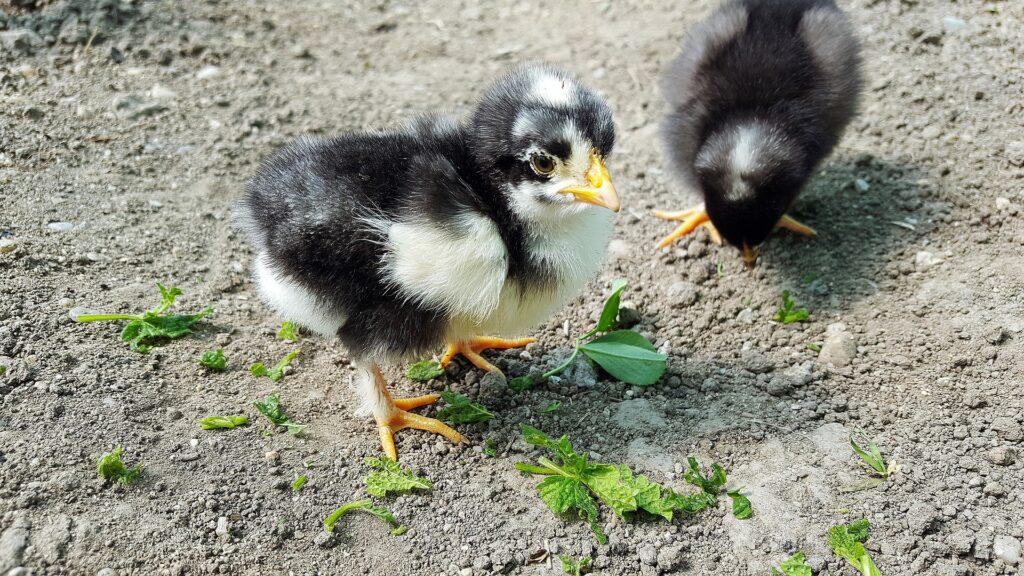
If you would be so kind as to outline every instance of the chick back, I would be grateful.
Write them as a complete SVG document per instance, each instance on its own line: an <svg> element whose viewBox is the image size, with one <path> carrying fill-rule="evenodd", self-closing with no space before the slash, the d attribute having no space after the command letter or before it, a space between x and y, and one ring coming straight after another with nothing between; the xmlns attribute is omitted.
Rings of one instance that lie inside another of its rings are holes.
<svg viewBox="0 0 1024 576"><path fill-rule="evenodd" d="M687 35L681 52L663 78L663 92L670 107L661 128L670 162L692 188L701 189L693 164L708 137L723 126L735 126L746 122L767 121L784 127L801 145L807 171L831 151L854 114L860 88L858 46L847 19L832 0L732 0L725 3Z"/></svg>

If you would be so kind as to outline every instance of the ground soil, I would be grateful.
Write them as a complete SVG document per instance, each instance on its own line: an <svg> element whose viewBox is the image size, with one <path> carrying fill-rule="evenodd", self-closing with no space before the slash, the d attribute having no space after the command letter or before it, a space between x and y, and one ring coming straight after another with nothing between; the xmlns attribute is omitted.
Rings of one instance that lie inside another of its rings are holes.
<svg viewBox="0 0 1024 576"><path fill-rule="evenodd" d="M803 193L793 214L817 228L818 238L773 237L753 273L745 270L735 250L712 245L702 231L661 252L653 244L672 227L650 216L653 208L682 208L696 199L673 179L657 146L658 79L686 30L714 7L710 1L408 2L118 2L113 1L0 2L0 204L0 420L0 574L555 574L558 553L592 557L594 573L761 574L799 549L818 573L855 574L826 546L826 528L864 516L872 522L868 548L884 574L1017 574L1024 524L1022 432L1024 397L1024 167L1024 3L1014 1L862 0L844 1L864 46L865 88L861 115ZM293 371L277 383L248 374L253 361L273 362L294 347L274 337L279 321L257 299L248 275L251 252L229 221L230 206L261 159L303 133L328 134L395 125L414 112L445 108L464 115L490 79L524 59L562 64L607 97L616 115L618 143L610 168L624 204L602 273L571 306L538 330L530 349L489 355L512 377L564 359L572 338L588 329L613 278L627 278L626 306L638 312L640 330L671 358L661 382L646 388L623 385L585 365L523 394L464 365L428 385L389 372L400 395L452 387L488 406L498 417L488 423L459 426L472 442L461 447L415 431L398 435L401 461L434 481L434 491L384 501L410 531L396 538L369 516L346 517L327 538L321 521L341 503L365 496L363 458L380 453L372 421L354 416L346 354L332 342L305 335ZM726 506L692 517L624 522L604 509L601 520L610 543L598 546L583 523L554 516L512 464L534 456L518 438L521 421L569 438L594 459L623 463L679 491L689 490L680 473L688 455L723 465L754 505L753 519L736 521ZM217 313L192 335L144 355L128 350L113 324L75 325L67 312L74 306L124 312L151 306L157 281L179 285L184 311L212 305ZM874 488L847 443L857 427L867 430L900 471ZM96 457L116 446L144 471L131 487L107 486L96 474ZM273 389L306 433L296 438L273 428L251 406ZM811 313L807 322L783 325L771 321L785 288ZM229 431L203 431L195 422L204 415L248 413L252 425ZM208 373L195 360L219 345L229 358L225 373ZM287 488L298 473L310 479L300 493Z"/></svg>

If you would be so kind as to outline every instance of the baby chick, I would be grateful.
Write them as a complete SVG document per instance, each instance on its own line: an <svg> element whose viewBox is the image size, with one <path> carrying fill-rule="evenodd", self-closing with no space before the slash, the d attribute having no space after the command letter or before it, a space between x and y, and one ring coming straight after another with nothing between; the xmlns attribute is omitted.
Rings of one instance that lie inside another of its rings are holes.
<svg viewBox="0 0 1024 576"><path fill-rule="evenodd" d="M261 297L280 314L324 336L338 336L358 372L353 382L363 411L375 417L385 454L397 459L393 433L408 427L440 433L457 444L463 436L439 421L408 412L437 400L437 394L392 400L379 367L421 357L446 342L445 365L459 352L480 369L498 370L478 354L482 349L522 347L532 339L508 340L480 335L518 336L547 319L574 297L599 269L620 203L604 164L614 145L614 126L607 103L562 70L540 64L513 70L490 87L465 123L440 115L420 116L401 129L343 135L332 139L304 138L278 152L261 166L238 205L237 216L255 248L254 279Z"/></svg>
<svg viewBox="0 0 1024 576"><path fill-rule="evenodd" d="M688 34L681 52L664 75L663 91L670 108L661 126L667 157L686 185L702 193L705 202L681 212L655 212L661 218L683 221L681 225L658 244L661 248L698 227L706 227L717 244L724 239L740 249L749 266L756 261L760 246L776 226L813 237L815 231L785 214L818 163L831 152L855 112L861 86L859 74L859 47L846 17L831 0L729 0Z"/></svg>

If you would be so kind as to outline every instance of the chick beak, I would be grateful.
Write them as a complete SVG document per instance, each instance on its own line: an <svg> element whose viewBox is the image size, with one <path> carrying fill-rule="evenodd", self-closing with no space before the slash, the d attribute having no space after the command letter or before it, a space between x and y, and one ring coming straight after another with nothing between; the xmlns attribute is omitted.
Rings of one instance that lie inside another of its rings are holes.
<svg viewBox="0 0 1024 576"><path fill-rule="evenodd" d="M741 248L741 255L744 262L748 268L753 268L759 255L760 250L758 246L751 247L745 241Z"/></svg>
<svg viewBox="0 0 1024 576"><path fill-rule="evenodd" d="M618 212L620 208L620 202L606 168L596 154L591 154L589 167L583 175L588 185L584 186L574 186L563 188L558 192L572 195L576 201L590 204L608 209L614 212Z"/></svg>

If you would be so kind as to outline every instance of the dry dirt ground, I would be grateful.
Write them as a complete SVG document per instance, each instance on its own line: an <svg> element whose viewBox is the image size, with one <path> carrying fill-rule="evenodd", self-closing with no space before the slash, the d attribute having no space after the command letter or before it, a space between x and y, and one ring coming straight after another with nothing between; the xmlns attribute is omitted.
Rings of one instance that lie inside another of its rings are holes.
<svg viewBox="0 0 1024 576"><path fill-rule="evenodd" d="M440 1L148 2L0 2L0 265L0 499L0 574L556 574L559 563L527 561L541 550L593 558L592 571L605 574L767 574L770 566L801 549L818 574L854 575L826 546L827 527L866 516L873 524L868 546L883 574L989 575L1018 573L1024 525L1022 430L1024 398L1024 107L1024 3L1014 0L853 0L844 2L863 41L866 79L862 113L800 199L794 213L820 231L814 241L777 235L754 273L744 270L735 250L715 247L700 233L661 252L653 244L672 227L651 217L652 208L680 208L692 200L668 174L654 136L662 109L657 81L686 29L709 12L714 3L643 0L527 2ZM346 354L330 342L305 335L293 372L277 383L248 374L251 361L273 362L292 348L273 336L279 321L257 299L247 275L251 253L229 223L230 206L261 159L302 133L328 134L394 125L415 111L448 108L464 115L490 79L523 60L545 60L568 68L609 98L620 137L610 168L624 203L606 264L587 292L535 334L540 340L527 351L491 354L510 376L552 365L566 355L571 338L589 327L613 278L630 280L624 300L641 315L637 328L670 355L669 371L654 387L630 387L579 363L564 377L519 394L465 366L427 385L390 373L401 395L453 387L491 408L496 420L460 427L473 441L460 447L415 431L398 435L402 461L435 482L434 491L384 502L410 530L395 538L371 516L352 516L328 539L321 522L340 503L364 496L365 457L380 452L372 422L354 417ZM521 421L569 438L595 458L624 463L666 485L687 491L680 472L687 456L721 463L754 504L754 518L738 522L725 508L670 522L600 517L610 543L598 546L583 523L554 517L513 464L532 456L517 434ZM74 325L71 306L127 312L152 306L157 280L183 287L182 310L213 306L217 314L195 334L143 355L128 350L113 324ZM902 470L881 486L863 490L864 472L846 442L860 426ZM95 458L117 445L145 471L131 487L106 486L96 475ZM274 430L251 406L274 388L306 433L299 438ZM811 311L809 321L785 326L770 321L784 288ZM202 431L195 421L208 414L248 413L251 425L228 431ZM213 375L196 365L199 354L223 345L229 370ZM310 480L295 494L287 484L303 472ZM498 450L492 459L481 453L485 440Z"/></svg>

